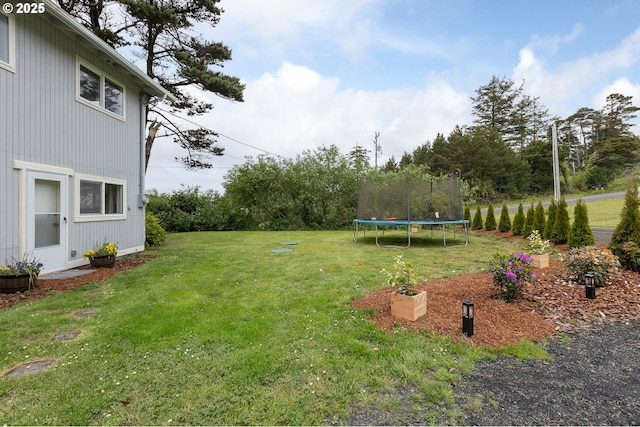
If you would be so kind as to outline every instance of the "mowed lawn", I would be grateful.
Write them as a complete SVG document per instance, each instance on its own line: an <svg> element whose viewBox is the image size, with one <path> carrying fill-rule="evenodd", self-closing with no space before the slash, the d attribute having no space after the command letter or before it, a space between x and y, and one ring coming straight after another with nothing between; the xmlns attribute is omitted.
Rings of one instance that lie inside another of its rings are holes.
<svg viewBox="0 0 640 427"><path fill-rule="evenodd" d="M445 336L411 333L399 328L393 333L377 330L365 318L369 313L352 309L349 301L384 286L381 268L390 268L397 253L416 264L420 279L432 279L484 270L498 247L504 252L523 249L523 243L473 234L469 246L464 246L461 233L448 236L449 247L443 247L440 231L414 233L410 250L376 247L371 230L355 244L352 231L329 232L227 232L173 234L151 262L106 281L0 310L0 369L4 372L20 363L48 359L55 361L44 373L0 379L0 422L4 424L55 425L273 425L347 423L349 410L373 406L392 413L403 405L395 392L400 389L411 396L411 410L423 417L425 423L446 419L453 423L462 422L453 400L453 384L481 357L491 357L491 352ZM55 333L80 331L79 338L66 341L50 340ZM385 240L395 235L401 241L403 232L385 231ZM82 317L73 314L79 310L95 310L94 314ZM292 249L278 254L274 249Z"/></svg>

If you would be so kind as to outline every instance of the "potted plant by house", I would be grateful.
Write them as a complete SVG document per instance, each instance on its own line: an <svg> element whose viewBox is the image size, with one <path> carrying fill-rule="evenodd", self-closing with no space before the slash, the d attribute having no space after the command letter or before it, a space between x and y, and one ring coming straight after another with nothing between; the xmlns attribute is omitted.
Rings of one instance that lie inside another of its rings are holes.
<svg viewBox="0 0 640 427"><path fill-rule="evenodd" d="M96 244L95 248L87 251L83 253L84 258L89 258L90 264L94 267L104 267L111 268L114 266L118 249L115 243L104 242L102 243Z"/></svg>
<svg viewBox="0 0 640 427"><path fill-rule="evenodd" d="M23 292L35 289L36 281L43 264L33 257L30 258L25 255L22 260L18 261L15 260L11 263L4 266L0 266L0 293L10 293Z"/></svg>
<svg viewBox="0 0 640 427"><path fill-rule="evenodd" d="M532 253L531 257L533 258L535 267L540 268L545 268L549 267L549 254L545 252L550 246L550 242L547 240L543 240L538 230L534 230L527 238L528 243L530 252Z"/></svg>
<svg viewBox="0 0 640 427"><path fill-rule="evenodd" d="M392 315L414 321L426 313L426 291L417 291L414 289L416 284L415 271L415 266L412 264L403 260L401 255L394 256L394 270L391 272L383 269L381 272L387 276L386 284L397 288L391 294L391 311Z"/></svg>

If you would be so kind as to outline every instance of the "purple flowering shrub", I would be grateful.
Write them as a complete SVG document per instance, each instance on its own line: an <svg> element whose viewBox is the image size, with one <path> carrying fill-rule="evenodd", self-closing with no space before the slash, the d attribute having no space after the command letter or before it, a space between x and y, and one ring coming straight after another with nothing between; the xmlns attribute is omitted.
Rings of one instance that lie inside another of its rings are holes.
<svg viewBox="0 0 640 427"><path fill-rule="evenodd" d="M524 253L519 252L506 255L497 251L490 263L490 270L493 276L493 284L498 290L500 298L508 302L512 301L517 298L520 293L527 283L533 283L536 277L532 271L533 265L533 258Z"/></svg>

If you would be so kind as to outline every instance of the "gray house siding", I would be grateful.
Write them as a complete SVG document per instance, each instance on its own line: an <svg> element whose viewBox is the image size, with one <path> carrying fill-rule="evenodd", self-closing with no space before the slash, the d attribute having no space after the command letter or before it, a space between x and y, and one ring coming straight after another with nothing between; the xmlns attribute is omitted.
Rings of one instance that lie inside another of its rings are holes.
<svg viewBox="0 0 640 427"><path fill-rule="evenodd" d="M137 202L142 189L140 146L140 94L142 90L119 65L102 60L100 54L78 42L78 37L53 25L47 16L15 15L15 72L0 68L0 264L8 259L21 257L24 250L24 213L20 209L22 201L24 165L39 165L72 171L67 182L66 268L84 264L82 253L104 239L117 243L121 254L134 252L144 249L144 208ZM125 182L125 219L86 221L76 213L78 200L77 181L79 174ZM76 100L78 59L124 86L124 121Z"/></svg>

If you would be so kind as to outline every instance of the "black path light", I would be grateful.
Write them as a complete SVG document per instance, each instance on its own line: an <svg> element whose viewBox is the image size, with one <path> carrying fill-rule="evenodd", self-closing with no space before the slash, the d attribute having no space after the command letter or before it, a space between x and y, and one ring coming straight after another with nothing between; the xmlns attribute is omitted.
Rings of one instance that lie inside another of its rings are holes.
<svg viewBox="0 0 640 427"><path fill-rule="evenodd" d="M596 297L595 275L592 273L586 273L584 277L585 283L585 290L586 298L593 299L597 298Z"/></svg>
<svg viewBox="0 0 640 427"><path fill-rule="evenodd" d="M462 325L462 330L463 334L469 337L473 335L474 321L474 303L467 301L463 301L462 306L463 310Z"/></svg>

